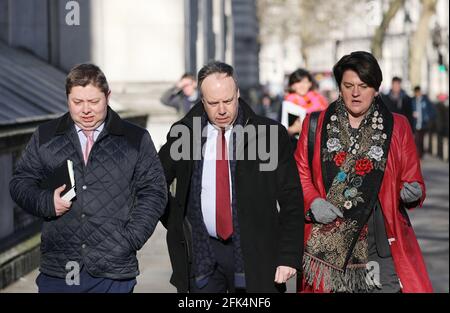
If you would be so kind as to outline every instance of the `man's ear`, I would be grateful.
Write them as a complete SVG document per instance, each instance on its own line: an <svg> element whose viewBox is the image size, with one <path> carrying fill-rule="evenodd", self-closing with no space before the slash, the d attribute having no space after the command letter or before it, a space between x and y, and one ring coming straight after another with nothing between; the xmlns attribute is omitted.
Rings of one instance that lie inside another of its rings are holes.
<svg viewBox="0 0 450 313"><path fill-rule="evenodd" d="M238 87L237 92L237 97L239 100L240 96L240 91Z"/></svg>
<svg viewBox="0 0 450 313"><path fill-rule="evenodd" d="M111 95L111 91L110 89L106 95L106 100L108 106L109 104L109 100Z"/></svg>

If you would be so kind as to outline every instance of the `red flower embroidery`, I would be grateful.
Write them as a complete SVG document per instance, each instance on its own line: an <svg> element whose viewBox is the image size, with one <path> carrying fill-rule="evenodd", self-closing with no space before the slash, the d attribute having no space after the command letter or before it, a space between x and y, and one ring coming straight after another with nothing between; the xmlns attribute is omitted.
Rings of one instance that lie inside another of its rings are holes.
<svg viewBox="0 0 450 313"><path fill-rule="evenodd" d="M356 161L355 170L356 170L356 174L362 176L371 172L373 168L373 165L370 159L365 158Z"/></svg>
<svg viewBox="0 0 450 313"><path fill-rule="evenodd" d="M368 226L367 224L362 228L359 238L359 240L363 240L367 239L368 233Z"/></svg>
<svg viewBox="0 0 450 313"><path fill-rule="evenodd" d="M340 167L345 161L347 153L345 152L340 152L336 154L334 158L334 163L335 161L336 166Z"/></svg>

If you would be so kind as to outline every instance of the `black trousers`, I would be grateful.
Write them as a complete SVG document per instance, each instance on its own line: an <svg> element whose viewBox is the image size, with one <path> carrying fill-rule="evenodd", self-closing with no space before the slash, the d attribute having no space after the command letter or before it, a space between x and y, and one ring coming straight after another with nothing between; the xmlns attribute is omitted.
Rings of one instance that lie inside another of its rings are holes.
<svg viewBox="0 0 450 313"><path fill-rule="evenodd" d="M196 284L194 278L190 278L190 293L227 293L242 292L243 290L236 290L234 282L235 277L234 254L234 248L231 240L224 242L210 236L210 240L214 255L217 262L213 274L209 276L207 284L203 288L199 288Z"/></svg>

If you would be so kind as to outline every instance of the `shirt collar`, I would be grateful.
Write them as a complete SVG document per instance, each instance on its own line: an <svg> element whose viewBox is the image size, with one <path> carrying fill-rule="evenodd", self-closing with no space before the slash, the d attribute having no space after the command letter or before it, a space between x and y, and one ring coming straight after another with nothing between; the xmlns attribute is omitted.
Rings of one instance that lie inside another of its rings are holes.
<svg viewBox="0 0 450 313"><path fill-rule="evenodd" d="M208 128L210 131L213 130L219 131L220 129L220 128L213 124L209 121L208 122ZM225 128L225 132L229 132L228 131L233 129L233 125L230 125Z"/></svg>
<svg viewBox="0 0 450 313"><path fill-rule="evenodd" d="M105 125L105 122L104 122L94 130L94 132L98 132L100 133L103 129ZM74 124L77 132L78 133L83 130L76 124Z"/></svg>

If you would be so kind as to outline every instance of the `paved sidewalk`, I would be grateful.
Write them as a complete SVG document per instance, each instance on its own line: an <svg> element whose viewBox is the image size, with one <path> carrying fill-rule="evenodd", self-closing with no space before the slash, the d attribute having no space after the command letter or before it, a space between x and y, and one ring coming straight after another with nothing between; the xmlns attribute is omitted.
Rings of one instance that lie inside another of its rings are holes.
<svg viewBox="0 0 450 313"><path fill-rule="evenodd" d="M427 192L427 196L422 208L417 208L409 212L410 218L424 256L427 267L433 286L435 292L449 292L449 164L429 156L426 156L422 162L422 169L426 184Z"/></svg>

